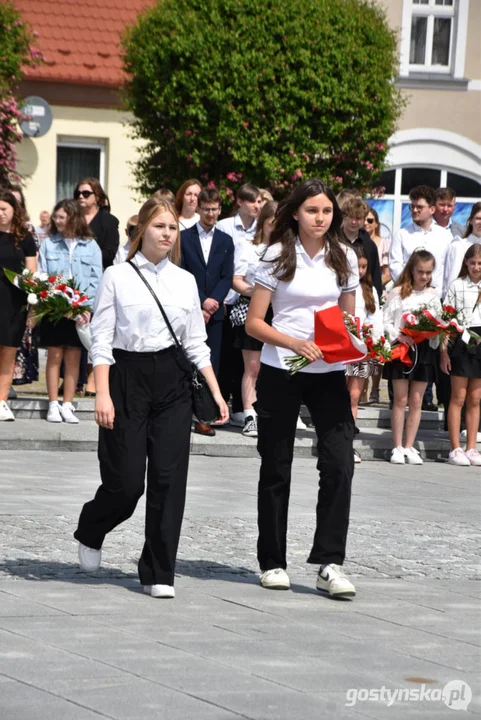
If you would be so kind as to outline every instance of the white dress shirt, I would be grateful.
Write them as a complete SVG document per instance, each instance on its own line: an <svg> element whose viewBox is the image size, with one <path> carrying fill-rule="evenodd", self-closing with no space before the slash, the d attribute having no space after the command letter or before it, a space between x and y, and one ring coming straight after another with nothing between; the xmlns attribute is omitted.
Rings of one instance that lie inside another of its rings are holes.
<svg viewBox="0 0 481 720"><path fill-rule="evenodd" d="M473 233L466 238L455 237L449 246L445 262L444 280L443 287L443 295L445 295L454 281L459 275L461 269L464 256L467 251L472 245L477 243L481 244L481 238Z"/></svg>
<svg viewBox="0 0 481 720"><path fill-rule="evenodd" d="M296 244L296 259L297 263L294 277L290 282L279 281L274 272L274 262L281 252L281 242L270 246L260 263L255 278L255 283L263 286L272 291L273 327L280 332L293 337L306 340L314 340L314 314L326 301L336 305L342 292L354 291L359 284L358 262L357 257L353 250L344 245L351 270L347 283L341 286L334 270L327 266L325 260L325 248L311 260L298 237ZM287 369L284 359L294 354L291 350L264 343L261 355L261 362L279 369ZM327 363L322 360L313 362L299 372L309 373L325 373L345 369L344 363Z"/></svg>
<svg viewBox="0 0 481 720"><path fill-rule="evenodd" d="M119 244L117 252L113 262L114 265L125 262L132 245L130 239L124 244Z"/></svg>
<svg viewBox="0 0 481 720"><path fill-rule="evenodd" d="M148 289L129 264L123 263L106 268L97 292L91 326L92 339L91 354L94 366L115 363L111 349L120 349L132 352L155 352L174 345L174 341L157 305ZM193 275L173 264L166 258L156 265L149 261L138 251L133 259L159 299L177 337L189 359L200 369L211 364L204 319L201 312L199 295Z"/></svg>
<svg viewBox="0 0 481 720"><path fill-rule="evenodd" d="M422 249L432 252L436 263L432 280L432 287L436 289L438 296L442 295L445 260L448 248L452 240L451 232L432 222L429 229L425 230L416 224L411 223L396 234L392 240L389 252L389 267L392 278L395 282L399 278L409 258L415 250Z"/></svg>
<svg viewBox="0 0 481 720"><path fill-rule="evenodd" d="M188 229L192 227L197 223L198 223L200 219L200 215L198 213L194 213L193 217L188 219L186 218L179 218L179 229L180 231Z"/></svg>
<svg viewBox="0 0 481 720"><path fill-rule="evenodd" d="M374 339L377 340L384 334L383 319L383 315L380 307L378 294L374 288L373 295L375 305L375 309L374 313L367 312L362 290L362 284L360 283L356 289L355 296L355 317L359 318L361 325L365 323L373 326L372 334Z"/></svg>
<svg viewBox="0 0 481 720"><path fill-rule="evenodd" d="M232 238L234 245L234 268L238 262L238 258L243 246L246 241L251 242L254 238L257 231L257 220L253 220L249 228L245 228L239 213L235 214L237 215L226 218L218 222L216 228L228 234ZM224 301L225 305L231 305L238 299L239 295L234 290L230 290Z"/></svg>
<svg viewBox="0 0 481 720"><path fill-rule="evenodd" d="M481 281L474 284L468 276L465 278L458 278L452 283L447 292L444 303L453 307L459 312L459 322L466 327L481 327L481 302L477 303L481 288Z"/></svg>
<svg viewBox="0 0 481 720"><path fill-rule="evenodd" d="M206 231L198 222L196 226L199 234L199 238L204 258L205 264L207 265L214 235L215 227L208 231Z"/></svg>
<svg viewBox="0 0 481 720"><path fill-rule="evenodd" d="M388 336L391 343L395 342L403 325L402 316L404 313L419 309L422 307L427 306L433 315L439 317L442 312L442 308L440 300L434 288L429 287L421 291L417 291L413 290L411 294L405 298L401 298L400 293L400 288L396 287L388 294L383 310L383 320L385 332ZM432 344L438 345L437 337Z"/></svg>
<svg viewBox="0 0 481 720"><path fill-rule="evenodd" d="M241 276L250 286L254 285L255 278L258 266L268 247L263 243L257 245L247 242L248 243L243 243L235 259L234 276Z"/></svg>

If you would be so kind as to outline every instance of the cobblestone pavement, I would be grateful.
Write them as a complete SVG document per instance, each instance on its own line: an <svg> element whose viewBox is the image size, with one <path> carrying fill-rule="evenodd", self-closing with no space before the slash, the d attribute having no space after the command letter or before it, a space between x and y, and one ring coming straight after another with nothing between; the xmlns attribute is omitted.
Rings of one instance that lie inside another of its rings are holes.
<svg viewBox="0 0 481 720"><path fill-rule="evenodd" d="M192 457L176 584L177 596L174 602L153 601L140 592L135 565L143 543L143 500L132 518L105 539L102 569L95 576L81 572L77 563L77 544L71 536L82 504L91 498L100 480L94 453L2 452L0 478L0 720L145 720L230 720L353 719L358 718L443 720L460 714L441 699L442 688L453 681L469 684L468 716L480 716L480 521L481 471L474 468L458 469L434 461L418 468L371 461L356 467L346 570L355 580L358 594L354 602L331 602L313 591L316 568L305 563L312 537L317 485L314 458L294 461L288 548L292 593L266 592L256 584L256 487L259 461L253 459ZM399 702L388 709L385 703L360 701L352 708L345 703L349 692L386 686L390 689L432 687L439 693L437 702Z"/></svg>

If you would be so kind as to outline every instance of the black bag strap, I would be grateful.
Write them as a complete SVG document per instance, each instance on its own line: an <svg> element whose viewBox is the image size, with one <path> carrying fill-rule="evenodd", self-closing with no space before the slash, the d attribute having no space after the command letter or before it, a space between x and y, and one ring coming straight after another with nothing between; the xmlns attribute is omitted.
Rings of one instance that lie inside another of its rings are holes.
<svg viewBox="0 0 481 720"><path fill-rule="evenodd" d="M163 308L163 307L154 291L146 279L142 274L136 264L135 264L130 260L125 261L133 268L149 290L155 301L176 344L177 348L181 349L181 345L177 337Z"/></svg>

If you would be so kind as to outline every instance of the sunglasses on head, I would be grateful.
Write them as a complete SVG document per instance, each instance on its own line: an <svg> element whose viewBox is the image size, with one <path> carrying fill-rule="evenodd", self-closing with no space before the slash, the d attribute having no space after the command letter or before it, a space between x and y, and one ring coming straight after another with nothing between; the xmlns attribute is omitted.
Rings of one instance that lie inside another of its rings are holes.
<svg viewBox="0 0 481 720"><path fill-rule="evenodd" d="M79 199L80 195L81 196L85 199L86 199L91 196L90 195L94 194L94 192L85 190L79 191L81 190L76 190L74 193L74 199Z"/></svg>
<svg viewBox="0 0 481 720"><path fill-rule="evenodd" d="M369 224L373 224L375 220L373 219L375 218L366 218L365 221L366 222Z"/></svg>

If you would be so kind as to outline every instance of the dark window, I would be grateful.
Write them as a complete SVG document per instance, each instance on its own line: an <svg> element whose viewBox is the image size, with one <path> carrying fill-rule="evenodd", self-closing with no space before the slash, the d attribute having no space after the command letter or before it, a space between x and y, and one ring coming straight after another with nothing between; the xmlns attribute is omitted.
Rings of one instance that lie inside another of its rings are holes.
<svg viewBox="0 0 481 720"><path fill-rule="evenodd" d="M447 186L453 189L458 196L481 198L481 183L466 177L453 173L447 173Z"/></svg>
<svg viewBox="0 0 481 720"><path fill-rule="evenodd" d="M375 187L383 186L385 189L385 194L392 195L395 191L395 170L389 170L384 172L383 172L379 179L375 183Z"/></svg>
<svg viewBox="0 0 481 720"><path fill-rule="evenodd" d="M94 177L98 178L100 173L100 149L85 148L77 147L65 147L59 146L57 149L57 166L56 199L58 202L64 199L72 198L74 189L79 180L85 177Z"/></svg>
<svg viewBox="0 0 481 720"><path fill-rule="evenodd" d="M427 185L435 189L439 188L441 174L440 170L438 170L427 168L404 168L402 171L401 194L404 195L409 195L409 192L415 187L419 185Z"/></svg>

